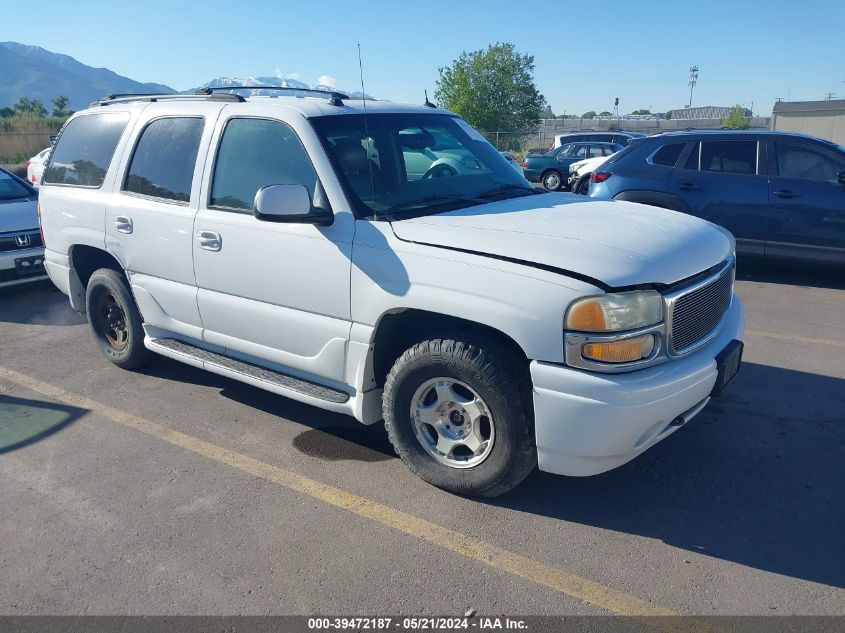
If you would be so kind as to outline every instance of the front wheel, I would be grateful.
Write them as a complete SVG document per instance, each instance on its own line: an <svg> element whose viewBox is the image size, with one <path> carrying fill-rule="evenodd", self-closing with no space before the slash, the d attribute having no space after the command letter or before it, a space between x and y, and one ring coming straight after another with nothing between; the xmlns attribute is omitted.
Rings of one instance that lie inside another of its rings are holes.
<svg viewBox="0 0 845 633"><path fill-rule="evenodd" d="M559 191L562 185L562 178L559 172L552 170L543 174L541 181L544 188L549 191Z"/></svg>
<svg viewBox="0 0 845 633"><path fill-rule="evenodd" d="M410 470L429 483L455 493L491 498L502 494L517 486L536 466L528 370L515 354L493 339L469 335L424 340L406 351L395 363L386 380L383 399L383 413L389 438L395 450Z"/></svg>
<svg viewBox="0 0 845 633"><path fill-rule="evenodd" d="M86 308L89 324L95 339L103 355L114 364L125 369L135 369L147 363L152 354L144 345L144 334L142 326L142 319L130 291L125 275L112 269L99 269L91 275L86 290Z"/></svg>

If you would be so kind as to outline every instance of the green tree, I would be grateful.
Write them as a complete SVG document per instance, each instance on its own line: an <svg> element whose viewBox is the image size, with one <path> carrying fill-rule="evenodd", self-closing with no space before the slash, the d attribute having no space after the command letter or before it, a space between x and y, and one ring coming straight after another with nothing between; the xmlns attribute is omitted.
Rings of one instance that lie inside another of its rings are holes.
<svg viewBox="0 0 845 633"><path fill-rule="evenodd" d="M633 111L631 114L634 115L650 115L651 111L647 109L638 109Z"/></svg>
<svg viewBox="0 0 845 633"><path fill-rule="evenodd" d="M672 111L670 110L665 113L665 118L668 119L672 119Z"/></svg>
<svg viewBox="0 0 845 633"><path fill-rule="evenodd" d="M52 99L53 109L52 116L57 117L68 117L71 113L66 109L68 102L68 97L61 95Z"/></svg>
<svg viewBox="0 0 845 633"><path fill-rule="evenodd" d="M744 108L739 105L735 105L728 116L722 119L721 123L723 128L730 129L748 129L750 126L750 119L746 116Z"/></svg>
<svg viewBox="0 0 845 633"><path fill-rule="evenodd" d="M612 113L608 111L603 111L597 116L605 117L612 116Z"/></svg>
<svg viewBox="0 0 845 633"><path fill-rule="evenodd" d="M3 107L0 111L0 118L9 118L15 115L15 111L11 108L7 107Z"/></svg>
<svg viewBox="0 0 845 633"><path fill-rule="evenodd" d="M47 116L47 111L40 100L31 100L25 97L20 97L16 103L12 107L16 114L23 116L40 118Z"/></svg>
<svg viewBox="0 0 845 633"><path fill-rule="evenodd" d="M438 68L439 76L436 84L435 97L441 106L460 115L469 123L480 130L486 132L536 129L544 112L545 98L538 91L533 79L534 56L519 54L513 45L508 43L496 43L483 50L464 52L450 66Z"/></svg>
<svg viewBox="0 0 845 633"><path fill-rule="evenodd" d="M581 118L586 119L593 119L597 116L596 112L591 110L581 115Z"/></svg>
<svg viewBox="0 0 845 633"><path fill-rule="evenodd" d="M550 105L546 105L543 113L542 118L547 119L552 119L556 118L556 116L552 110L551 106Z"/></svg>

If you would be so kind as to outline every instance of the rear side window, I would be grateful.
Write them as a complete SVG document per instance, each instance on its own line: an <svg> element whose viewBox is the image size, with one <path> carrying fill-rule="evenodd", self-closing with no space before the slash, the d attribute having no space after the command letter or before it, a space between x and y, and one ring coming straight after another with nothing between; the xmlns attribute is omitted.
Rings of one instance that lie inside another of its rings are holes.
<svg viewBox="0 0 845 633"><path fill-rule="evenodd" d="M219 147L215 165L209 206L249 211L253 208L254 197L261 187L277 184L300 184L306 187L313 198L317 180L316 173L305 150L295 132L286 124L280 121L261 119L236 119L227 122Z"/></svg>
<svg viewBox="0 0 845 633"><path fill-rule="evenodd" d="M677 161L686 143L674 143L672 144L663 145L658 151L654 153L651 159L652 164L673 167ZM697 158L697 151L696 153L696 160Z"/></svg>
<svg viewBox="0 0 845 633"><path fill-rule="evenodd" d="M80 116L70 121L63 130L52 153L49 164L43 176L43 183L97 188L102 185L117 144L129 120L129 114L117 112Z"/></svg>
<svg viewBox="0 0 845 633"><path fill-rule="evenodd" d="M125 181L123 190L131 193L179 202L189 202L191 188L199 144L203 132L204 120L198 117L153 119L144 129L134 150Z"/></svg>
<svg viewBox="0 0 845 633"><path fill-rule="evenodd" d="M700 167L701 171L712 171L742 174L756 174L757 156L757 140L741 140L739 141L706 141L702 143Z"/></svg>
<svg viewBox="0 0 845 633"><path fill-rule="evenodd" d="M838 172L845 170L845 161L837 161L828 154L802 144L793 144L781 142L775 142L775 150L779 176L792 179L831 181L836 181Z"/></svg>

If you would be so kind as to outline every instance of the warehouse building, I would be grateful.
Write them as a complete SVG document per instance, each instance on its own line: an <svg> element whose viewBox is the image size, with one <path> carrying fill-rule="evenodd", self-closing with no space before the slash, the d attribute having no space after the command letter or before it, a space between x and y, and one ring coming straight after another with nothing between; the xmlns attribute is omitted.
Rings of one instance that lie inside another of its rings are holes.
<svg viewBox="0 0 845 633"><path fill-rule="evenodd" d="M700 107L687 107L680 109L675 109L671 110L671 118L674 120L687 120L694 119L698 120L711 119L716 119L720 120L730 115L734 107L716 106L704 106ZM751 117L752 114L750 110L743 108L743 113L745 117Z"/></svg>
<svg viewBox="0 0 845 633"><path fill-rule="evenodd" d="M845 145L845 99L833 100L796 102L776 102L773 109L772 130L799 132L835 142L841 145Z"/></svg>

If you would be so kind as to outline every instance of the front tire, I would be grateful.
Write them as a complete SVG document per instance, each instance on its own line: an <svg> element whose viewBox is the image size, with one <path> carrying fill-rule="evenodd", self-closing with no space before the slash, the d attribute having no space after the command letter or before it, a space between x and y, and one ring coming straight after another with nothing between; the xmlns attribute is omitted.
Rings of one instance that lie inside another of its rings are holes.
<svg viewBox="0 0 845 633"><path fill-rule="evenodd" d="M383 398L383 413L389 438L396 452L411 471L433 485L458 494L491 498L515 488L536 467L536 461L528 370L516 355L492 338L463 334L448 338L436 338L423 341L408 349L395 363L386 380Z"/></svg>
<svg viewBox="0 0 845 633"><path fill-rule="evenodd" d="M563 180L560 173L555 170L550 170L542 175L541 182L544 188L549 191L558 191L562 188Z"/></svg>
<svg viewBox="0 0 845 633"><path fill-rule="evenodd" d="M144 332L142 326L142 319L130 291L126 277L123 273L110 269L99 269L91 275L86 290L86 310L90 327L100 350L109 361L124 369L133 369L141 367L148 362L152 354L144 345Z"/></svg>

